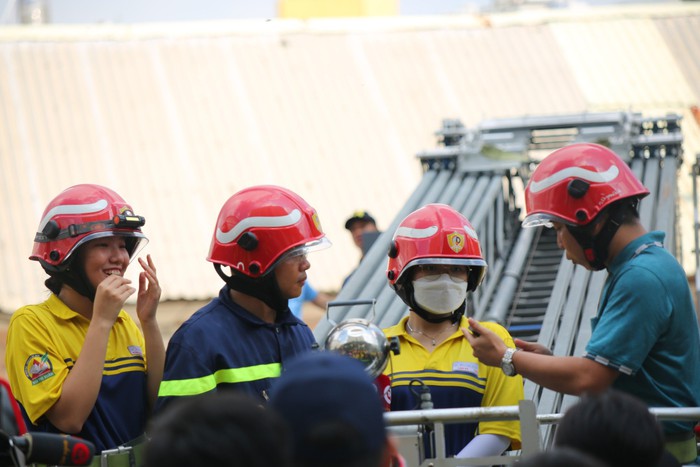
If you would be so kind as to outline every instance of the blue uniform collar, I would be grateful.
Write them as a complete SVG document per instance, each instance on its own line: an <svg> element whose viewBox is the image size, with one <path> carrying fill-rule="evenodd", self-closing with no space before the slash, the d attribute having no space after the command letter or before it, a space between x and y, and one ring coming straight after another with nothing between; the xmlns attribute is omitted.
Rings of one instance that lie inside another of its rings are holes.
<svg viewBox="0 0 700 467"><path fill-rule="evenodd" d="M288 306L283 313L278 312L275 323L273 324L265 322L232 300L230 294L230 287L226 285L219 291L219 301L233 313L241 319L242 319L256 325L260 325L273 326L281 324L286 325L295 325L300 323L300 320L293 315Z"/></svg>

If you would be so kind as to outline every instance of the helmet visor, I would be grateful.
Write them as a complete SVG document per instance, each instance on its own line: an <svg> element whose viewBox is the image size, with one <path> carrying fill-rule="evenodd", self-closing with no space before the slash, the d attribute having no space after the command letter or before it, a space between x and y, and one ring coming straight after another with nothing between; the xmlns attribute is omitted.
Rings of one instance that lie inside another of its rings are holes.
<svg viewBox="0 0 700 467"><path fill-rule="evenodd" d="M305 256L310 252L317 251L328 248L333 244L325 237L300 245L289 250L282 254L272 265L268 270L268 273L274 269L278 264L284 261Z"/></svg>
<svg viewBox="0 0 700 467"><path fill-rule="evenodd" d="M81 246L92 240L100 238L116 236L125 237L127 249L129 253L130 262L134 259L139 252L148 244L148 240L141 232L135 231L126 231L115 230L111 231L106 231L96 232L80 239L68 254L64 260L64 263Z"/></svg>
<svg viewBox="0 0 700 467"><path fill-rule="evenodd" d="M522 228L529 228L543 226L549 228L553 228L553 222L557 222L568 225L574 225L570 221L555 215L549 213L545 213L539 212L526 216L522 223Z"/></svg>
<svg viewBox="0 0 700 467"><path fill-rule="evenodd" d="M483 259L477 258L431 257L426 257L422 258L418 258L411 261L404 267L401 274L397 279L398 282L412 267L420 265L437 265L460 266L466 266L468 272L474 267L478 267L485 268L487 265Z"/></svg>

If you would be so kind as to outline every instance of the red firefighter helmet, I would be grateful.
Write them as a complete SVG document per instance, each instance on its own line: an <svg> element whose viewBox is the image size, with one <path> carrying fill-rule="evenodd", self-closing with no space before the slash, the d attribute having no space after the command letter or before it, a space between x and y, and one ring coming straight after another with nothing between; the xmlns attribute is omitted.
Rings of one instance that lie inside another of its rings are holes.
<svg viewBox="0 0 700 467"><path fill-rule="evenodd" d="M131 258L141 246L145 245L148 241L139 228L146 223L143 217L134 215L132 208L123 198L111 189L95 184L81 184L67 188L52 200L45 209L35 237L33 251L29 259L39 261L45 269L59 270L80 246L91 239L108 236L122 236L128 238L127 247Z"/></svg>
<svg viewBox="0 0 700 467"><path fill-rule="evenodd" d="M421 264L463 265L468 267L468 291L474 291L483 278L486 268L477 234L466 217L450 206L443 204L429 204L410 214L401 222L394 235L388 261L387 276L390 284L397 292L401 296L402 285L410 276L407 272L411 267ZM406 297L401 297L406 302Z"/></svg>
<svg viewBox="0 0 700 467"><path fill-rule="evenodd" d="M218 217L207 261L229 267L251 278L257 278L263 276L273 269L277 263L288 257L331 246L322 230L316 211L300 196L288 189L271 185L263 185L246 188L231 196L224 204Z"/></svg>
<svg viewBox="0 0 700 467"><path fill-rule="evenodd" d="M622 199L634 197L640 199L649 194L649 190L637 179L627 164L611 150L601 145L590 143L575 143L554 151L542 161L534 171L525 191L527 215L523 222L524 227L547 225L553 221L577 227L583 226L589 223L607 206Z"/></svg>

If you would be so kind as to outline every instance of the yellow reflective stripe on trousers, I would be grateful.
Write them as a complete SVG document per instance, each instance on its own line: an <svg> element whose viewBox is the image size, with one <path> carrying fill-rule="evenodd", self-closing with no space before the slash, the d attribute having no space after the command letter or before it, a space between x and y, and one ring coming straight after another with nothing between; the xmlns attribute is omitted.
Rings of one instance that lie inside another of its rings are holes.
<svg viewBox="0 0 700 467"><path fill-rule="evenodd" d="M165 381L161 382L158 394L159 397L179 396L189 396L201 394L215 389L218 384L249 382L267 378L275 378L279 376L281 372L281 363L271 363L269 364L257 365L240 368L219 370L213 374L197 378Z"/></svg>

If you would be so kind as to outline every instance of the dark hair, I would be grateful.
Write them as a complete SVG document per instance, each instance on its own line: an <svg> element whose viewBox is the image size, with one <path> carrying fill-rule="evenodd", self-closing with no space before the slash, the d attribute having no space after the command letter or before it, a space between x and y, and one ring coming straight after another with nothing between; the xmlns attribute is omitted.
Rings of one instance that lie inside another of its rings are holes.
<svg viewBox="0 0 700 467"><path fill-rule="evenodd" d="M640 198L632 197L634 198L626 198L613 203L603 212L607 211L611 217L616 217L617 222L621 225L627 225L635 223L639 220L639 214L638 209Z"/></svg>
<svg viewBox="0 0 700 467"><path fill-rule="evenodd" d="M658 465L664 448L664 439L661 427L654 415L650 413L646 404L634 396L610 388L603 393L595 395L585 395L566 412L556 429L555 445L562 447L568 446L593 455L616 467L652 467Z"/></svg>
<svg viewBox="0 0 700 467"><path fill-rule="evenodd" d="M602 461L590 455L575 449L566 447L555 447L550 450L539 452L529 456L524 457L521 461L516 464L519 467L617 467L615 466L610 466Z"/></svg>
<svg viewBox="0 0 700 467"><path fill-rule="evenodd" d="M291 445L290 436L284 423L275 412L259 405L257 401L243 393L229 391L204 394L175 401L153 419L146 434L150 436L144 451L144 465L150 467L188 467L196 465L263 467L289 467L291 463Z"/></svg>

